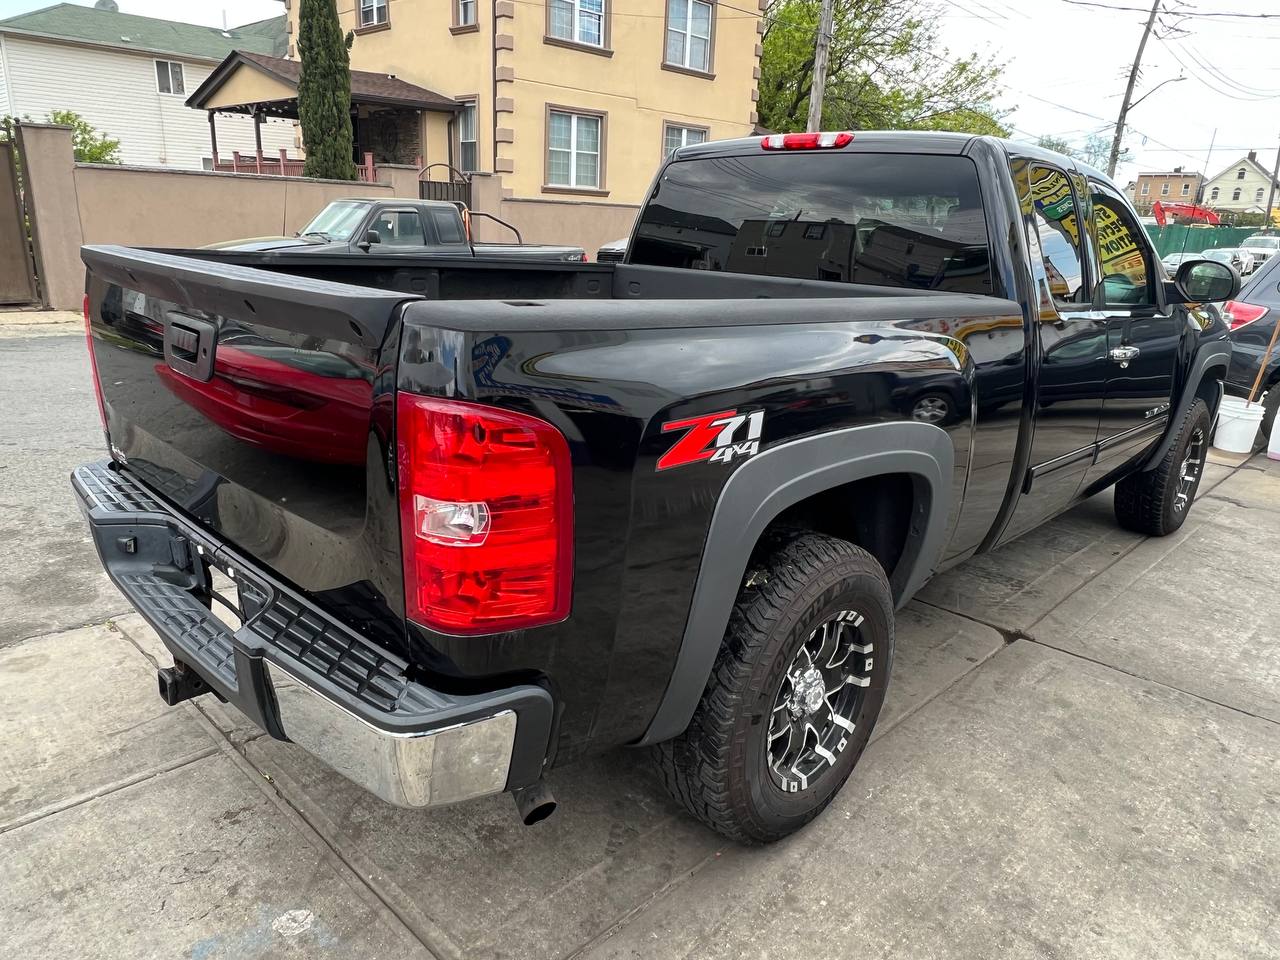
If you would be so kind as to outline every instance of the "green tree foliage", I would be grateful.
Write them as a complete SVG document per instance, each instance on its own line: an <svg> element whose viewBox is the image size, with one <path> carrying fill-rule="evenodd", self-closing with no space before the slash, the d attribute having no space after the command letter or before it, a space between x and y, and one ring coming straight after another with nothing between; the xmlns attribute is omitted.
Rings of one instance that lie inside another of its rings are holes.
<svg viewBox="0 0 1280 960"><path fill-rule="evenodd" d="M298 90L298 109L306 155L304 175L310 177L346 180L355 180L356 171L353 161L353 133L350 111L351 104L349 58L346 41L340 28L334 0L301 0L299 8L298 46L301 62Z"/></svg>
<svg viewBox="0 0 1280 960"><path fill-rule="evenodd" d="M1003 64L983 62L976 53L954 60L938 40L936 9L918 0L837 0L822 120L823 129L879 129L954 130L983 134L1008 135L1001 123L1003 112L993 105ZM761 65L759 113L762 126L780 132L804 130L813 78L814 48L821 6L820 0L777 0L768 7Z"/></svg>
<svg viewBox="0 0 1280 960"><path fill-rule="evenodd" d="M109 137L106 133L100 133L79 114L70 110L57 110L48 114L48 122L72 127L74 158L77 162L88 163L115 164L120 163L119 153L120 141Z"/></svg>
<svg viewBox="0 0 1280 960"><path fill-rule="evenodd" d="M1065 139L1048 135L1042 135L1037 139L1036 144L1041 148L1069 156L1074 156L1074 151L1070 143Z"/></svg>

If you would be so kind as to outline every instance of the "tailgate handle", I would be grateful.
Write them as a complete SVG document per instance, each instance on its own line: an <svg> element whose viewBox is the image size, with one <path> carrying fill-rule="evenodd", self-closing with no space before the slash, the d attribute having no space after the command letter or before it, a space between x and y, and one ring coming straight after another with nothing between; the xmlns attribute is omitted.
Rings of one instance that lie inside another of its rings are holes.
<svg viewBox="0 0 1280 960"><path fill-rule="evenodd" d="M212 323L188 316L170 314L165 332L164 353L166 361L173 370L193 379L206 382L212 378L216 340L216 328Z"/></svg>

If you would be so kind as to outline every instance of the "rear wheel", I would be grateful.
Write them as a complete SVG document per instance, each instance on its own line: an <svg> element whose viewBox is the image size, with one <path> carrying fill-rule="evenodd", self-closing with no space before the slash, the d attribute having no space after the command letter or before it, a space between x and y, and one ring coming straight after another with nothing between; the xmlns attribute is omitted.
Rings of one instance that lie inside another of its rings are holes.
<svg viewBox="0 0 1280 960"><path fill-rule="evenodd" d="M1208 408L1203 399L1197 398L1185 414L1174 443L1159 464L1150 470L1133 473L1117 483L1115 491L1115 511L1119 525L1134 531L1154 536L1164 536L1177 530L1182 525L1193 502L1203 475L1205 460L1209 447L1210 418Z"/></svg>
<svg viewBox="0 0 1280 960"><path fill-rule="evenodd" d="M848 542L813 533L799 533L781 541L759 557L740 592L709 682L686 732L654 749L667 789L696 817L728 838L747 843L771 842L790 834L817 816L829 803L851 773L868 740L883 703L893 648L893 605L886 576L874 557Z"/></svg>

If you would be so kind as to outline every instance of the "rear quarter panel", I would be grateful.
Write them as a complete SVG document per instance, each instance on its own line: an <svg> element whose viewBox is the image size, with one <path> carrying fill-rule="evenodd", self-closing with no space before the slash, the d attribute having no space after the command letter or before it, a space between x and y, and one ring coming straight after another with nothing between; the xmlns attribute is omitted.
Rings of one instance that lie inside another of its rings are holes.
<svg viewBox="0 0 1280 960"><path fill-rule="evenodd" d="M476 329L476 304L412 304L406 311L399 370L399 389L469 399L528 412L557 425L571 442L575 497L575 582L572 614L564 623L490 639L446 637L409 625L410 643L428 660L444 658L463 676L529 668L546 674L561 699L560 760L596 745L630 742L643 733L666 689L687 620L711 517L724 484L749 454L724 462L699 461L659 470L659 461L685 431L662 429L667 424L718 412L763 413L760 451L845 427L910 419L915 399L926 393L944 395L954 404L944 428L955 447L948 531L955 527L968 473L975 419L974 379L1001 371L998 362L977 366L965 340L1008 331L1010 350L1021 351L1022 321L1018 305L992 298L964 298L974 315L956 316L954 298L914 298L911 320L860 320L850 301L765 301L488 304L484 329ZM1010 383L1007 416L1015 422L1021 405L1022 379ZM1004 490L1008 462L990 484L992 497ZM560 329L528 330L529 323Z"/></svg>

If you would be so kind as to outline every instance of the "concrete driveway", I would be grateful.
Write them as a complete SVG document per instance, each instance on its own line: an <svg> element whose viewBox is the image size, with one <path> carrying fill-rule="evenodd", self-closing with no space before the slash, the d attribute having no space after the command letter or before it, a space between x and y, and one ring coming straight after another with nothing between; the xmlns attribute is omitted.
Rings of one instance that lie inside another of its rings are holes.
<svg viewBox="0 0 1280 960"><path fill-rule="evenodd" d="M1175 537L1149 541L1116 528L1104 495L1013 544L942 576L902 613L890 703L863 761L831 810L803 833L767 849L737 849L695 824L666 799L640 753L621 751L554 772L560 812L536 828L521 827L506 796L422 814L375 801L291 746L260 737L231 711L203 700L169 710L155 694L154 668L169 657L100 571L65 479L71 467L102 452L79 328L0 335L0 492L4 549L0 557L0 921L3 955L23 958L244 957L1070 957L1280 957L1280 607L1273 575L1280 556L1280 465L1256 458L1237 470L1213 466L1187 525Z"/></svg>

